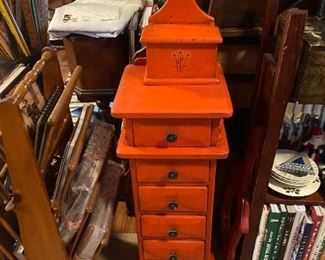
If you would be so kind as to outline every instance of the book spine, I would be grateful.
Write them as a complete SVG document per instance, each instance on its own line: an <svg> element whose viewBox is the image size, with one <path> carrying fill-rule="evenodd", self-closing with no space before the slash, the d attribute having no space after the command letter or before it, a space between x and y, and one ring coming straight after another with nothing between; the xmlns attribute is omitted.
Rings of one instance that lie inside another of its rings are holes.
<svg viewBox="0 0 325 260"><path fill-rule="evenodd" d="M262 242L259 258L259 260L264 260L265 258L265 254L267 241L269 236L268 223L269 223L267 219L266 229L264 237L261 242ZM270 212L269 214L271 214Z"/></svg>
<svg viewBox="0 0 325 260"><path fill-rule="evenodd" d="M305 225L306 225L305 220L301 225L298 233L296 237L292 243L294 243L293 249L291 254L290 257L291 260L295 260L298 254L298 252L302 239L304 231Z"/></svg>
<svg viewBox="0 0 325 260"><path fill-rule="evenodd" d="M304 215L305 214L300 211L298 212L297 212L293 223L290 235L285 253L284 258L285 259L290 259L297 241L301 225Z"/></svg>
<svg viewBox="0 0 325 260"><path fill-rule="evenodd" d="M264 206L260 221L259 228L259 232L256 239L253 253L252 260L256 260L259 259L260 254L263 242L265 238L265 233L267 220L269 212L266 206Z"/></svg>
<svg viewBox="0 0 325 260"><path fill-rule="evenodd" d="M268 258L270 255L272 244L274 238L276 225L278 224L279 220L278 214L276 212L272 212L270 208L270 210L269 215L267 220L266 229L266 237L262 246L260 255L259 259L262 260L268 259Z"/></svg>
<svg viewBox="0 0 325 260"><path fill-rule="evenodd" d="M325 218L323 218L321 225L316 236L316 238L310 254L310 256L308 260L310 259L312 260L316 260L318 255L321 250L322 244L325 239Z"/></svg>
<svg viewBox="0 0 325 260"><path fill-rule="evenodd" d="M280 221L278 230L277 234L273 251L273 254L271 259L274 260L278 259L278 256L280 251L281 245L284 235L285 228L287 220L287 217L288 213L286 212L281 212Z"/></svg>
<svg viewBox="0 0 325 260"><path fill-rule="evenodd" d="M277 234L280 222L280 218L281 214L280 212L271 212L270 215L268 230L268 237L267 237L265 253L264 259L271 259L273 255L273 252L275 244Z"/></svg>
<svg viewBox="0 0 325 260"><path fill-rule="evenodd" d="M323 236L321 241L321 245L317 255L317 259L321 259L322 256L324 252L325 246L325 237Z"/></svg>
<svg viewBox="0 0 325 260"><path fill-rule="evenodd" d="M278 255L278 259L284 259L284 257L286 249L290 234L294 220L295 216L295 213L288 213L286 225L285 225L283 238L282 242L280 246L279 254Z"/></svg>
<svg viewBox="0 0 325 260"><path fill-rule="evenodd" d="M302 260L304 256L304 254L307 248L307 244L309 239L310 238L313 225L312 223L306 223L304 227L304 229L301 240L299 248L297 254L296 260Z"/></svg>
<svg viewBox="0 0 325 260"><path fill-rule="evenodd" d="M314 223L312 228L310 237L307 243L306 249L304 254L303 259L304 259L308 260L309 258L314 244L319 230L322 222L323 216L319 216L315 211L314 207L311 207L311 217Z"/></svg>

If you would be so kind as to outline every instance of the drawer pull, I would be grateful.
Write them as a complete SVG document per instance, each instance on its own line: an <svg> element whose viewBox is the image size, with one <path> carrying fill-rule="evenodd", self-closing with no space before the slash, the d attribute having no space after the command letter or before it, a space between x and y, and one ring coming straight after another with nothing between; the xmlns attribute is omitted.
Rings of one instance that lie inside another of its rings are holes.
<svg viewBox="0 0 325 260"><path fill-rule="evenodd" d="M178 173L174 170L169 170L168 174L167 175L169 179L173 180L177 179L178 175Z"/></svg>
<svg viewBox="0 0 325 260"><path fill-rule="evenodd" d="M177 141L177 137L176 133L170 132L172 133L168 133L166 136L166 140L170 143L173 143Z"/></svg>
<svg viewBox="0 0 325 260"><path fill-rule="evenodd" d="M168 208L171 210L176 210L178 207L178 205L176 201L170 201L168 204Z"/></svg>
<svg viewBox="0 0 325 260"><path fill-rule="evenodd" d="M172 252L170 256L169 255L169 260L177 260L178 259L177 256L175 252Z"/></svg>
<svg viewBox="0 0 325 260"><path fill-rule="evenodd" d="M168 236L171 237L177 237L177 235L178 235L176 230L175 229L171 229L170 231L169 229Z"/></svg>

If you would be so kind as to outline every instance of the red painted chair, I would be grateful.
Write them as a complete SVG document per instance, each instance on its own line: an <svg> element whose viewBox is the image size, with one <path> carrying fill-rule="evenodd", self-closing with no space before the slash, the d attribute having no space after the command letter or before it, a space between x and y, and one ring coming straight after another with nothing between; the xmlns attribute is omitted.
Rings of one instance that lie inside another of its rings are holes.
<svg viewBox="0 0 325 260"><path fill-rule="evenodd" d="M239 242L243 234L249 233L249 213L250 209L249 196L249 189L255 165L258 161L260 148L263 143L263 140L265 131L263 127L256 127L251 134L244 161L238 164L232 169L225 195L224 201L223 203L221 221L223 249L223 253L226 259L235 259L236 251Z"/></svg>

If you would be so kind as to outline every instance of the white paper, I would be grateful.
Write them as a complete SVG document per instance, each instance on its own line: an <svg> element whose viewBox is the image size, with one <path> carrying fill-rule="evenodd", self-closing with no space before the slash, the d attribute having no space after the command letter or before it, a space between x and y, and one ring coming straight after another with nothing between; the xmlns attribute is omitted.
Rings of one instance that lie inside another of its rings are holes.
<svg viewBox="0 0 325 260"><path fill-rule="evenodd" d="M73 33L99 38L98 37L108 38L115 37L122 33L135 12L143 7L141 1L141 0L78 0L74 2L56 9L52 20L49 26L49 32L56 37L63 37Z"/></svg>

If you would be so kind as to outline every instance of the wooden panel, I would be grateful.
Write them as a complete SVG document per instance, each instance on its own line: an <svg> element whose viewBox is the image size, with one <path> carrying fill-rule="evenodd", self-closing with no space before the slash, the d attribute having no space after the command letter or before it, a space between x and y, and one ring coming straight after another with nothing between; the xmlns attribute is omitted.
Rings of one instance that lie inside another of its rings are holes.
<svg viewBox="0 0 325 260"><path fill-rule="evenodd" d="M174 239L183 238L191 238L204 239L206 234L206 216L174 216L168 215L164 216L150 215L145 215L141 217L142 233L143 237L153 237Z"/></svg>
<svg viewBox="0 0 325 260"><path fill-rule="evenodd" d="M211 15L215 18L217 24L221 27L251 27L255 25L261 25L262 21L265 11L266 1L244 0L239 2L236 0L228 0L226 1L212 1Z"/></svg>
<svg viewBox="0 0 325 260"><path fill-rule="evenodd" d="M137 119L133 121L133 126L135 146L168 147L185 147L190 146L194 147L209 146L211 138L211 131L212 119ZM176 140L169 140L168 137L173 134L175 134Z"/></svg>
<svg viewBox="0 0 325 260"><path fill-rule="evenodd" d="M71 35L67 37L64 37L64 44L71 71L73 71L77 65L81 65L84 71L82 75L79 83L76 89L79 98L84 101L96 101L99 99L103 99L107 100L106 96L110 97L114 93L118 86L124 68L128 61L128 44L127 37L123 34L115 38L106 39L102 38L94 38L78 35ZM96 49L92 47L96 45Z"/></svg>
<svg viewBox="0 0 325 260"><path fill-rule="evenodd" d="M204 260L204 242L200 241L171 241L147 240L143 240L144 252L144 260L161 260L172 259L170 256L175 255L177 260Z"/></svg>
<svg viewBox="0 0 325 260"><path fill-rule="evenodd" d="M325 206L325 197L324 190L321 188L316 192L306 197L300 198L290 197L279 194L269 190L268 191L265 199L266 203L272 203L281 204L281 203L289 205L295 205L293 204L300 205L318 205Z"/></svg>
<svg viewBox="0 0 325 260"><path fill-rule="evenodd" d="M186 82L192 84L196 82L204 84L204 79L212 83L217 82L216 73L216 65L217 49L216 44L206 44L198 47L197 45L191 44L173 44L169 43L164 45L156 44L147 44L147 74L144 83L147 85L157 85L164 84L168 78L169 80L166 82L183 84ZM179 59L183 59L185 65L182 66L178 61ZM189 28L182 28L186 31L194 30L189 25ZM167 28L168 30L172 30L172 28ZM170 31L169 35L173 35ZM196 37L192 35L191 38ZM208 28L212 28L209 25Z"/></svg>
<svg viewBox="0 0 325 260"><path fill-rule="evenodd" d="M180 183L184 182L201 183L207 183L209 179L209 160L137 160L137 180L140 182L163 182Z"/></svg>
<svg viewBox="0 0 325 260"><path fill-rule="evenodd" d="M242 43L238 44L234 41L232 42L223 44L219 46L218 61L223 67L225 73L230 74L243 74L254 75L256 71L257 59L258 61L259 46L258 42L246 43ZM236 37L237 42L238 41Z"/></svg>
<svg viewBox="0 0 325 260"><path fill-rule="evenodd" d="M175 187L167 186L162 187L156 186L140 186L138 189L139 198L140 210L147 211L177 212L206 212L207 208L207 203L208 191L207 187L193 187L179 186Z"/></svg>
<svg viewBox="0 0 325 260"><path fill-rule="evenodd" d="M233 104L234 108L241 109L247 109L250 107L251 103L251 99L253 95L254 92L255 76L247 75L235 75L231 74L233 75L227 75L226 77L230 94Z"/></svg>

